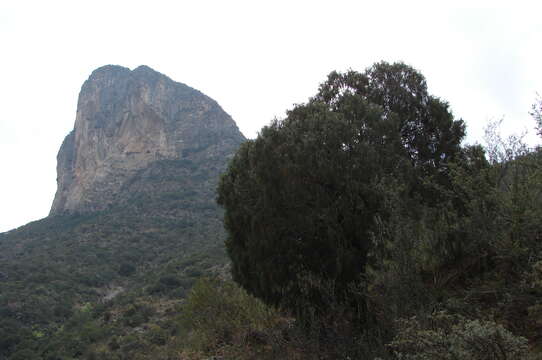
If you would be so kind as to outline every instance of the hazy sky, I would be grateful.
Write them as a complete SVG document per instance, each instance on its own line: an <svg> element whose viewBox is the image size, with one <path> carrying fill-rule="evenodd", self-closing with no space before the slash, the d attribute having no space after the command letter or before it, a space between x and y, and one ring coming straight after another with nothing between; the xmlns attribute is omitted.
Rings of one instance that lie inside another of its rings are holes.
<svg viewBox="0 0 542 360"><path fill-rule="evenodd" d="M376 61L403 61L417 68L426 76L430 92L448 101L456 117L462 117L468 124L469 142L481 141L484 126L488 120L505 118L509 129L531 131L534 125L528 113L538 91L542 95L542 3L538 1L427 1L256 1L157 1L54 1L1 0L0 5L0 155L1 162L0 193L0 233L47 216L56 188L56 156L63 139L73 127L79 90L94 68L107 64L117 64L132 68L145 64L214 98L234 119L246 137L254 137L259 129L275 117L282 117L285 110L315 94L318 86L330 71L352 69L362 71Z"/></svg>

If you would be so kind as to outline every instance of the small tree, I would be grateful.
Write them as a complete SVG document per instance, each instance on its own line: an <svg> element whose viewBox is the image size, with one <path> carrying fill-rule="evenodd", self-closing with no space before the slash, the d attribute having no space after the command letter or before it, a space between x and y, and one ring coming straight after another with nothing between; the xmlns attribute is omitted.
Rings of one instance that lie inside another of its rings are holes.
<svg viewBox="0 0 542 360"><path fill-rule="evenodd" d="M538 133L538 135L542 136L542 99L539 94L535 103L532 107L532 112L530 113L533 117L536 122L536 129Z"/></svg>

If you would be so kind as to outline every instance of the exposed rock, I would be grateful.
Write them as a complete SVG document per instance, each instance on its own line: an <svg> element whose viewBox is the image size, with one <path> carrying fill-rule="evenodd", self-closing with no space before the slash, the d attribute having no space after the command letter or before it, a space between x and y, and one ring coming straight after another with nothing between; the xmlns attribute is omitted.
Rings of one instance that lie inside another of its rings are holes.
<svg viewBox="0 0 542 360"><path fill-rule="evenodd" d="M51 209L51 215L102 210L125 199L133 190L133 177L151 171L153 163L166 160L184 160L197 166L209 167L214 174L224 167L225 159L233 153L244 139L233 120L215 101L189 86L176 82L146 66L140 66L132 71L124 67L108 65L95 70L83 85L79 97L74 130L65 138L57 157L58 188Z"/></svg>

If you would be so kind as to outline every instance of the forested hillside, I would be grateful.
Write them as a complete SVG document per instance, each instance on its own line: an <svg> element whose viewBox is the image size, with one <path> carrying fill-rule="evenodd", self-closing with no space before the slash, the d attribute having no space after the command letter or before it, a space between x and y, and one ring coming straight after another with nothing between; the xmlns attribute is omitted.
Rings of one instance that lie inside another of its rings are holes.
<svg viewBox="0 0 542 360"><path fill-rule="evenodd" d="M203 274L222 273L227 260L222 245L224 239L221 220L221 212L214 202L214 194L200 180L210 178L185 161L168 161L164 163L156 163L131 185L147 183L153 190L149 192L135 192L132 199L107 211L49 217L0 235L1 284L0 303L0 343L3 356L18 359L78 358L84 354L88 346L98 340L108 341L115 335L127 335L125 328L133 328L165 311L172 311L198 278Z"/></svg>

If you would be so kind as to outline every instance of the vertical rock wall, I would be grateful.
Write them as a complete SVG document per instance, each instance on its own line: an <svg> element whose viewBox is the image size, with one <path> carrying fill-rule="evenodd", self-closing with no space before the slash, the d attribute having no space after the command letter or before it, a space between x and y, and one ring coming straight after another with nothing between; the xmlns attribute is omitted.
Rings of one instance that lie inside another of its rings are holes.
<svg viewBox="0 0 542 360"><path fill-rule="evenodd" d="M215 163L224 164L244 139L231 117L213 100L200 92L181 83L176 82L146 66L140 66L132 71L126 68L108 65L95 70L83 85L79 97L74 129L65 139L58 154L57 177L58 186L50 215L101 210L119 201L126 194L122 193L123 186L137 172L160 160L186 159L199 166Z"/></svg>

